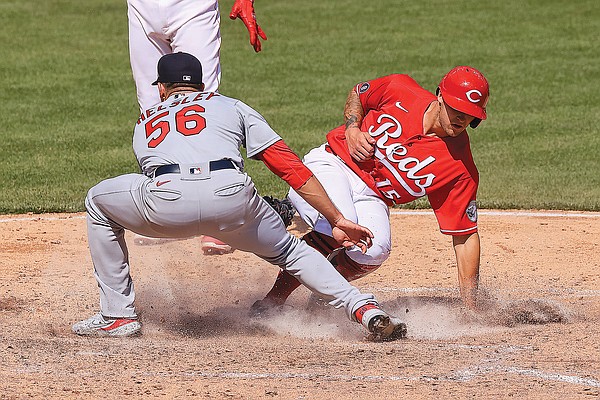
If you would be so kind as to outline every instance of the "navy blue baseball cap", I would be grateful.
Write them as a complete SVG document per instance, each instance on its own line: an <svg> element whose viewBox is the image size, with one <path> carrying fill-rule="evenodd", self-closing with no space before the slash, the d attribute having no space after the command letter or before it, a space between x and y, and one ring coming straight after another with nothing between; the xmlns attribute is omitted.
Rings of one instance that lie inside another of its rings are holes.
<svg viewBox="0 0 600 400"><path fill-rule="evenodd" d="M164 83L179 83L202 84L202 67L200 62L197 58L190 54L182 52L163 55L159 60L157 68L158 72L158 79L151 84L156 86L159 82Z"/></svg>

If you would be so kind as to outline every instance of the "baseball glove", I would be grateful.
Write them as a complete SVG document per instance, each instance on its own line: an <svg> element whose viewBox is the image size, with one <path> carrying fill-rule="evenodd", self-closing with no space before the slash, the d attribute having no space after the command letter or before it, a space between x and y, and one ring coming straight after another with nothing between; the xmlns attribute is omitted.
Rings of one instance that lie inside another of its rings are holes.
<svg viewBox="0 0 600 400"><path fill-rule="evenodd" d="M296 210L292 203L287 197L283 199L278 199L271 196L263 196L263 199L279 214L283 221L286 227L291 225L293 217L294 217Z"/></svg>

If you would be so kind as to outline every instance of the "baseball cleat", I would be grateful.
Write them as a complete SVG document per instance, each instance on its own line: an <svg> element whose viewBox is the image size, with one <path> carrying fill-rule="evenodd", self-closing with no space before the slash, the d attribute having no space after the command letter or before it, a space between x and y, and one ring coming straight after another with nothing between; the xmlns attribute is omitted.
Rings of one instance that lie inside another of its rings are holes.
<svg viewBox="0 0 600 400"><path fill-rule="evenodd" d="M205 256L206 255L222 255L232 253L236 250L232 248L232 247L225 243L215 238L208 236L202 236L201 241L201 248Z"/></svg>
<svg viewBox="0 0 600 400"><path fill-rule="evenodd" d="M249 316L253 318L258 318L267 316L274 311L281 308L283 305L275 303L271 300L264 298L266 299L258 300L250 307Z"/></svg>
<svg viewBox="0 0 600 400"><path fill-rule="evenodd" d="M369 322L369 329L370 333L367 337L367 340L375 342L383 342L392 341L405 338L407 334L407 325L397 318L384 315L379 315L372 318Z"/></svg>
<svg viewBox="0 0 600 400"><path fill-rule="evenodd" d="M169 242L178 240L179 239L167 238L158 238L148 237L136 234L133 240L136 245L146 246L157 245Z"/></svg>
<svg viewBox="0 0 600 400"><path fill-rule="evenodd" d="M390 316L380 308L378 304L374 303L368 303L363 305L354 311L355 320L363 325L370 332L366 339L375 342L380 342L393 341L399 339L406 338L407 330L406 324L399 319L395 317Z"/></svg>
<svg viewBox="0 0 600 400"><path fill-rule="evenodd" d="M82 336L100 336L123 337L134 335L141 332L141 324L137 319L123 318L105 318L100 312L87 319L76 323L72 327L72 331L76 334Z"/></svg>

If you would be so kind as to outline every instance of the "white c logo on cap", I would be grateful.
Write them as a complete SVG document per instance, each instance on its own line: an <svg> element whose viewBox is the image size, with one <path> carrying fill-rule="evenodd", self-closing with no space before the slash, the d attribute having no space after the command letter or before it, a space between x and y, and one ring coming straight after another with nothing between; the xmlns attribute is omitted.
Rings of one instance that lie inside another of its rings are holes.
<svg viewBox="0 0 600 400"><path fill-rule="evenodd" d="M466 91L466 96L470 102L471 101L473 103L477 103L481 101L482 95L482 94L480 91L476 90L471 90L467 92ZM472 97L474 93L478 95L478 97Z"/></svg>

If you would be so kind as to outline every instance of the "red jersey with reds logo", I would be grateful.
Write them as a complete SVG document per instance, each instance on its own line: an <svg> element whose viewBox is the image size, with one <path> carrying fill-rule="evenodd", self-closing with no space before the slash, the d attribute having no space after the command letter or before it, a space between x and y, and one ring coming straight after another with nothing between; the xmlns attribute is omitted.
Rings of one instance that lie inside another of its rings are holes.
<svg viewBox="0 0 600 400"><path fill-rule="evenodd" d="M374 159L364 162L356 162L349 153L345 137L345 127L341 126L331 131L326 137L331 151L338 156L374 190L389 205L404 204L427 195L438 221L442 233L453 235L469 234L477 231L476 195L478 184L478 172L472 158L468 136L465 131L457 137L441 137L425 135L423 131L423 119L425 111L437 97L420 86L409 76L396 74L358 84L355 89L360 99L365 114L360 130L368 132L376 140Z"/></svg>

